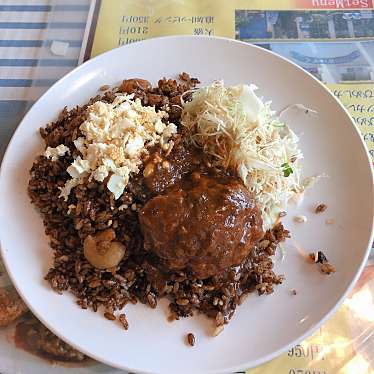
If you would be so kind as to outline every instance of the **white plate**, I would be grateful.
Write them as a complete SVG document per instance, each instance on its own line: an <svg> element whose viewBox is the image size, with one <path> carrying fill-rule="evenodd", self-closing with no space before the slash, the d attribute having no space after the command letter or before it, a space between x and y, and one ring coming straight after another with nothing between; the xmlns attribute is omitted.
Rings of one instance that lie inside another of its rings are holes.
<svg viewBox="0 0 374 374"><path fill-rule="evenodd" d="M372 243L373 197L372 191L373 179L367 151L357 129L344 108L316 79L288 61L260 48L227 39L195 37L170 37L141 42L110 51L82 65L55 84L30 110L18 128L9 146L2 165L0 184L0 230L2 253L8 271L16 287L35 314L55 333L85 353L110 365L133 371L151 373L226 373L260 364L276 356L310 334L334 312L360 274L368 254L368 246ZM301 145L305 155L305 175L324 173L329 176L323 179L307 195L297 213L308 216L307 224L293 224L292 217L296 211L290 213L286 222L294 238L287 243L285 261L276 263L277 272L286 276L286 280L272 295L260 297L252 295L238 309L232 321L217 338L210 338L211 324L201 317L187 319L170 324L166 320L164 308L159 308L155 311L140 305L128 308L129 331L125 332L116 324L105 319L100 314L81 310L67 292L63 297L55 294L43 279L52 260L40 217L30 204L26 191L29 170L35 155L43 148L37 129L55 118L62 107L85 103L103 84L115 84L125 78L140 77L156 82L161 77L175 76L183 70L202 80L203 85L217 79L224 79L227 84L254 83L258 86L260 95L272 100L277 110L294 103L301 103L320 112L318 117L308 116L301 112L292 112L286 116L290 126L302 136ZM338 270L333 276L324 276L301 256L296 247L301 247L307 252L322 249ZM197 341L195 347L189 348L183 343L187 332L194 332ZM319 215L313 214L313 208L318 201L328 204L327 212ZM325 225L325 218L335 218L336 225ZM291 296L290 289L297 289L297 296Z"/></svg>

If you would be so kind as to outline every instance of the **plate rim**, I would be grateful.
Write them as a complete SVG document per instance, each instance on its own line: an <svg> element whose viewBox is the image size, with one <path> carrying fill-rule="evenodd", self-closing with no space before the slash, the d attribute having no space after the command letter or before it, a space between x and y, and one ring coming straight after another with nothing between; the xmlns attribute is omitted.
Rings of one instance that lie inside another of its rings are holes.
<svg viewBox="0 0 374 374"><path fill-rule="evenodd" d="M272 360L315 333L317 329L333 316L354 287L364 268L370 254L374 237L374 206L372 205L371 209L373 213L371 223L371 230L365 253L355 275L347 288L341 295L333 307L316 323L304 333L278 350L245 364L240 364L226 369L204 371L204 374L225 374L229 371L235 372L240 370L253 368ZM322 89L329 94L345 113L348 117L352 126L358 137L365 153L371 178L373 182L374 176L373 164L366 144L359 130L357 125L348 111L345 107L321 81L292 61L274 52L253 44L248 43L238 40L225 37L209 36L173 35L146 39L136 43L137 45L178 39L182 40L191 39L222 40L220 41L241 45L247 48L251 48L255 50L261 50L262 53L269 54L291 65L305 74L317 82ZM124 370L147 374L162 373L153 371L139 371L139 369L117 364L98 356L94 356L89 352L82 348L59 333L31 306L21 292L10 268L6 254L7 251L2 244L1 229L0 230L0 250L1 256L9 277L17 291L33 314L57 336L86 355L110 366ZM107 51L79 65L55 82L28 110L20 121L7 146L0 168L0 202L2 198L2 187L4 176L5 165L9 156L11 147L14 140L30 113L41 99L48 95L50 90L93 61L105 60L107 56L117 50L128 48L132 44L128 44ZM201 371L194 371L198 373Z"/></svg>

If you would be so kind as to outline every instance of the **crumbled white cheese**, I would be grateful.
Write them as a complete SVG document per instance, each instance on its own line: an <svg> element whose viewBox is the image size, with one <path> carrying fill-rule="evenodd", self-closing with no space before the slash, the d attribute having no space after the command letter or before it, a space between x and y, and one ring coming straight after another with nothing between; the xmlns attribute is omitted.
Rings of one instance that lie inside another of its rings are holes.
<svg viewBox="0 0 374 374"><path fill-rule="evenodd" d="M44 155L47 159L51 159L52 161L56 161L58 158L63 156L67 153L70 154L70 151L68 147L62 144L54 148L48 146L44 154Z"/></svg>
<svg viewBox="0 0 374 374"><path fill-rule="evenodd" d="M163 136L164 138L168 138L172 136L173 134L177 133L177 126L175 124L171 123L164 128L163 132Z"/></svg>
<svg viewBox="0 0 374 374"><path fill-rule="evenodd" d="M72 188L82 183L88 177L89 181L93 179L99 182L107 181L107 188L114 194L115 200L121 196L128 183L131 174L139 172L143 156L149 153L147 149L157 144L169 147L172 135L177 132L177 127L172 123L165 125L161 120L167 116L166 112L160 111L156 112L155 107L143 107L139 99L133 99L133 95L118 95L112 104L98 101L88 107L86 121L79 127L82 135L74 141L74 145L81 155L77 157L67 169L71 178L61 190L61 197L67 198Z"/></svg>
<svg viewBox="0 0 374 374"><path fill-rule="evenodd" d="M138 136L137 134L129 139L128 140L126 146L124 150L127 155L131 157L135 157L144 147L144 142L143 138L139 135Z"/></svg>
<svg viewBox="0 0 374 374"><path fill-rule="evenodd" d="M86 176L87 174L90 170L90 164L88 160L82 160L80 156L79 155L67 169L67 171L72 178L79 178L83 176Z"/></svg>
<svg viewBox="0 0 374 374"><path fill-rule="evenodd" d="M166 126L161 120L158 120L155 124L155 129L158 134L161 134L164 130Z"/></svg>
<svg viewBox="0 0 374 374"><path fill-rule="evenodd" d="M107 188L114 194L115 199L118 199L122 194L128 182L128 177L115 174L113 174L110 178L107 184Z"/></svg>
<svg viewBox="0 0 374 374"><path fill-rule="evenodd" d="M75 187L80 184L80 180L78 179L70 179L65 183L64 187L59 187L60 191L61 191L60 196L61 197L63 197L65 201L66 201L71 191L71 189Z"/></svg>
<svg viewBox="0 0 374 374"><path fill-rule="evenodd" d="M86 152L86 149L84 145L84 138L82 137L80 137L73 141L73 142L77 150L82 153L82 154Z"/></svg>
<svg viewBox="0 0 374 374"><path fill-rule="evenodd" d="M99 166L92 174L93 178L98 181L101 182L103 182L105 178L109 175L109 172L107 168L103 165L101 166Z"/></svg>

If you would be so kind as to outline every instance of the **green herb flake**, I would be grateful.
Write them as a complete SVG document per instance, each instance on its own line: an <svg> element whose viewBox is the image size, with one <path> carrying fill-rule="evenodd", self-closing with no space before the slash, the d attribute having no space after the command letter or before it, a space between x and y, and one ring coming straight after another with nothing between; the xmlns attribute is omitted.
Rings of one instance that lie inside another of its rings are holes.
<svg viewBox="0 0 374 374"><path fill-rule="evenodd" d="M285 163L280 166L284 169L283 170L284 177L288 177L293 173L293 169L291 167L288 163Z"/></svg>

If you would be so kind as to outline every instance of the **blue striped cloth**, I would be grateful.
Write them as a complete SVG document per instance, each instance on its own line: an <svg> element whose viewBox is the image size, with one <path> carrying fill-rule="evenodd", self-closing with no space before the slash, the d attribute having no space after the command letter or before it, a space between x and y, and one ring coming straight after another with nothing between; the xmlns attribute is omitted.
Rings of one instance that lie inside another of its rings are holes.
<svg viewBox="0 0 374 374"><path fill-rule="evenodd" d="M0 6L0 161L11 136L22 117L31 104L41 96L53 83L71 70L77 65L90 4L90 0L2 0ZM69 44L65 55L58 55L54 54L51 47L56 40Z"/></svg>

